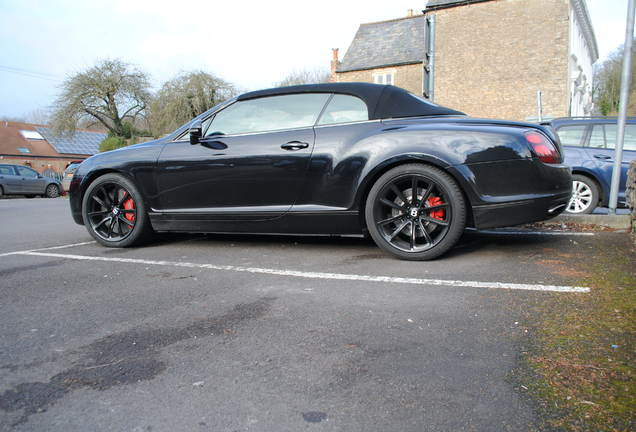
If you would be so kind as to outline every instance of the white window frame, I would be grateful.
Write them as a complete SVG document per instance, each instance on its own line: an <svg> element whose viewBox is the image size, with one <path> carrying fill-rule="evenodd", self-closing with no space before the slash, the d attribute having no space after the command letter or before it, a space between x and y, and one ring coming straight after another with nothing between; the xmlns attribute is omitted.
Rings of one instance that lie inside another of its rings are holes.
<svg viewBox="0 0 636 432"><path fill-rule="evenodd" d="M43 136L37 131L29 130L20 130L19 132L22 134L25 139L30 140L44 140Z"/></svg>
<svg viewBox="0 0 636 432"><path fill-rule="evenodd" d="M390 70L385 70L373 72L374 83L376 84L395 85L395 81L396 69Z"/></svg>

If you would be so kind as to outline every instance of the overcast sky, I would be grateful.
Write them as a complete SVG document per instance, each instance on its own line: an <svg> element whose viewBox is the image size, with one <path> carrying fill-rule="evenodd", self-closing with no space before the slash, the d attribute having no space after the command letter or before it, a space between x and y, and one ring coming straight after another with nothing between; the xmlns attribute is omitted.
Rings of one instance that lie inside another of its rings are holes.
<svg viewBox="0 0 636 432"><path fill-rule="evenodd" d="M51 104L57 93L59 84L68 76L93 65L97 59L118 58L136 64L150 73L157 87L181 71L205 70L249 90L265 88L284 78L295 69L321 67L328 67L332 57L332 48L339 48L342 59L360 24L404 17L409 9L421 11L428 1L376 0L324 0L317 2L290 0L255 1L207 0L202 1L126 0L93 1L79 0L0 0L0 116L19 117ZM601 59L625 41L627 0L587 0L599 48Z"/></svg>

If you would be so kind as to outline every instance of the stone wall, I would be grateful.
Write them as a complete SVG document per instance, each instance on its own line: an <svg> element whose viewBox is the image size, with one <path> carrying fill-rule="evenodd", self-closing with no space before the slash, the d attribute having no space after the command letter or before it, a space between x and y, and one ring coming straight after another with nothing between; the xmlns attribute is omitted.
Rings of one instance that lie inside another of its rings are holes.
<svg viewBox="0 0 636 432"><path fill-rule="evenodd" d="M632 234L636 235L636 160L634 160L630 163L630 167L628 171L627 181L627 185L626 194L627 204L631 211L631 218Z"/></svg>
<svg viewBox="0 0 636 432"><path fill-rule="evenodd" d="M394 85L403 88L416 95L422 95L423 91L423 64L415 64L389 67L365 70L346 72L337 72L336 75L337 82L359 82L374 83L374 73L383 72L394 72Z"/></svg>
<svg viewBox="0 0 636 432"><path fill-rule="evenodd" d="M543 115L567 116L569 112L568 78L569 62L569 0L494 0L434 11L436 18L436 44L435 103L462 111L472 116L518 120L537 115L537 89L542 91Z"/></svg>

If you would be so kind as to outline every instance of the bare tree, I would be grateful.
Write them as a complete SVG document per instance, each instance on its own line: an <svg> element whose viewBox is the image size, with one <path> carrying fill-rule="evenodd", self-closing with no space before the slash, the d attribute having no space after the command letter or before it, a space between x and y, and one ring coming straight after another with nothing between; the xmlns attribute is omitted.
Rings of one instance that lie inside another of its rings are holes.
<svg viewBox="0 0 636 432"><path fill-rule="evenodd" d="M191 72L182 72L163 85L152 102L149 119L153 132L157 136L172 132L184 124L213 107L239 94L239 90L235 85L204 71L195 71Z"/></svg>
<svg viewBox="0 0 636 432"><path fill-rule="evenodd" d="M594 66L594 90L595 110L602 115L617 115L618 112L621 84L624 48L623 44L614 51L609 54L606 60ZM636 80L636 62L632 62L630 89L632 89ZM628 108L628 115L636 115L636 107L632 102ZM636 57L636 43L632 55ZM630 100L634 99L633 91L630 95Z"/></svg>
<svg viewBox="0 0 636 432"><path fill-rule="evenodd" d="M288 76L281 81L273 83L273 87L283 87L295 85L322 83L329 83L331 78L330 72L327 68L317 67L311 69L303 68L298 70L294 69Z"/></svg>
<svg viewBox="0 0 636 432"><path fill-rule="evenodd" d="M17 123L31 124L38 125L47 125L50 117L50 109L46 108L37 108L27 114L18 117L0 116L0 121L7 121Z"/></svg>
<svg viewBox="0 0 636 432"><path fill-rule="evenodd" d="M82 120L88 119L93 123L100 123L115 136L125 136L124 118L134 122L135 118L144 114L151 98L151 92L150 75L136 66L118 59L105 59L97 61L95 65L66 79L61 86L61 92L54 103L50 124L61 134L65 132L72 134Z"/></svg>
<svg viewBox="0 0 636 432"><path fill-rule="evenodd" d="M0 121L4 122L21 123L26 123L26 117L24 116L16 117L3 115L1 116L0 117Z"/></svg>
<svg viewBox="0 0 636 432"><path fill-rule="evenodd" d="M50 108L36 108L25 116L25 122L30 124L41 125L46 125L49 123L50 115Z"/></svg>

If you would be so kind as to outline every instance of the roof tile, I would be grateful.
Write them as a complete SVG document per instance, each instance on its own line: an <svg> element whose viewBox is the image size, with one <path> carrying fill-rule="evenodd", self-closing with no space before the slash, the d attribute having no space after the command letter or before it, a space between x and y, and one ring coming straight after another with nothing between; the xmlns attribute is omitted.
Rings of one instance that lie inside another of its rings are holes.
<svg viewBox="0 0 636 432"><path fill-rule="evenodd" d="M422 15L374 23L362 24L337 70L339 72L371 69L379 67L383 67L417 63L422 63L425 57L425 43L424 26L426 17Z"/></svg>

